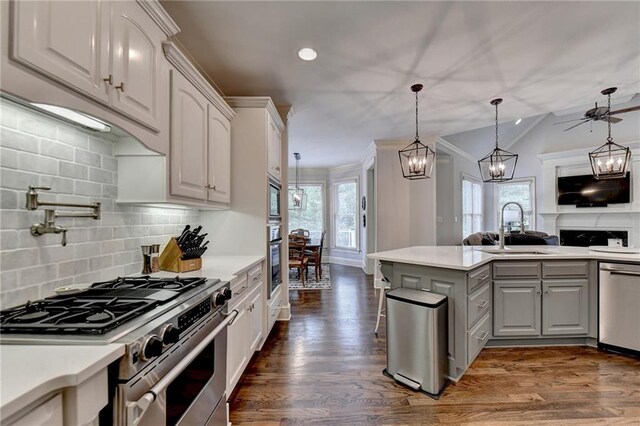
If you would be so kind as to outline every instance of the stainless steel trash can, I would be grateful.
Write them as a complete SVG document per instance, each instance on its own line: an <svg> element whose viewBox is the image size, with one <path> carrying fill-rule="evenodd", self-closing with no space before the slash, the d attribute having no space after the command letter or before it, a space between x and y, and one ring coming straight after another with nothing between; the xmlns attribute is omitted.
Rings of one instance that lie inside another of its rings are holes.
<svg viewBox="0 0 640 426"><path fill-rule="evenodd" d="M386 293L387 303L387 367L384 373L399 382L415 390L421 391L433 397L437 397L443 389L447 382L446 376L448 367L447 346L447 336L448 332L447 319L448 304L447 297L429 292L403 288L397 288Z"/></svg>

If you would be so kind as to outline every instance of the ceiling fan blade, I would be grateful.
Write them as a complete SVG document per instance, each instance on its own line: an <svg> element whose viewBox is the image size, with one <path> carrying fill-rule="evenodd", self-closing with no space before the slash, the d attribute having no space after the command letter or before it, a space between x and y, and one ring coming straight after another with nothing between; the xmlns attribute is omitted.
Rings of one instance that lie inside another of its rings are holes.
<svg viewBox="0 0 640 426"><path fill-rule="evenodd" d="M613 111L608 115L619 114L633 111L640 110L640 105L632 107L631 107Z"/></svg>
<svg viewBox="0 0 640 426"><path fill-rule="evenodd" d="M584 124L588 122L589 121L591 120L585 120L587 121L582 121L582 122L568 128L563 131L567 131L572 129L582 124Z"/></svg>
<svg viewBox="0 0 640 426"><path fill-rule="evenodd" d="M600 119L603 121L607 121L611 123L617 123L623 120L620 118L607 116Z"/></svg>
<svg viewBox="0 0 640 426"><path fill-rule="evenodd" d="M579 118L581 119L576 119L570 120L559 122L553 123L554 125L559 124L563 124L576 121L582 121L589 120L592 118Z"/></svg>

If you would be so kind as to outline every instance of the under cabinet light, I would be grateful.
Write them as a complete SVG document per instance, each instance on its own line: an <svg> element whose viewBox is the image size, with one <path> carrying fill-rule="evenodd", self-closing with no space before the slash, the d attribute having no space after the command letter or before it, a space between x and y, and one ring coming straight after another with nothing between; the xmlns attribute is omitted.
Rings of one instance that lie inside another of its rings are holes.
<svg viewBox="0 0 640 426"><path fill-rule="evenodd" d="M317 53L314 49L310 48L303 48L298 51L298 55L300 59L307 61L312 61L316 59L317 57Z"/></svg>
<svg viewBox="0 0 640 426"><path fill-rule="evenodd" d="M108 132L111 130L110 126L97 119L82 113L77 112L66 108L53 105L38 103L30 103L34 106L58 117L90 129L101 132Z"/></svg>

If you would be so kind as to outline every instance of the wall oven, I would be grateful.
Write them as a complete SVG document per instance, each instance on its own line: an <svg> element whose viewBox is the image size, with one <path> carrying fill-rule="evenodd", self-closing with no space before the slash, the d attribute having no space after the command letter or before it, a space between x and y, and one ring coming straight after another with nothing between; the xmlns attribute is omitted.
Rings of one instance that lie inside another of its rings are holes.
<svg viewBox="0 0 640 426"><path fill-rule="evenodd" d="M268 227L269 232L268 263L269 273L267 297L270 299L272 294L276 291L282 280L281 278L282 270L282 242L281 225L272 225Z"/></svg>
<svg viewBox="0 0 640 426"><path fill-rule="evenodd" d="M281 198L281 185L274 180L269 178L268 191L268 212L269 222L281 222L281 208L280 204Z"/></svg>

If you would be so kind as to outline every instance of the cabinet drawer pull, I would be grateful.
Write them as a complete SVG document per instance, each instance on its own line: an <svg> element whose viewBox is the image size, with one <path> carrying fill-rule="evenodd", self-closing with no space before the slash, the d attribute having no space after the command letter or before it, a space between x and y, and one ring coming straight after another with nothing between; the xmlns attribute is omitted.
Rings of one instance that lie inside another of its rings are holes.
<svg viewBox="0 0 640 426"><path fill-rule="evenodd" d="M113 85L113 78L112 74L109 74L108 78L103 78L103 81L109 84L109 85Z"/></svg>
<svg viewBox="0 0 640 426"><path fill-rule="evenodd" d="M485 339L488 337L489 333L485 331L482 337L473 336L477 339L481 341L487 340Z"/></svg>
<svg viewBox="0 0 640 426"><path fill-rule="evenodd" d="M120 90L124 93L125 91L124 82L121 82L120 85L116 86L115 85L115 89Z"/></svg>
<svg viewBox="0 0 640 426"><path fill-rule="evenodd" d="M483 281L487 279L488 277L489 279L489 275L487 274L485 275L484 275L481 277L480 277L478 281Z"/></svg>
<svg viewBox="0 0 640 426"><path fill-rule="evenodd" d="M480 308L485 308L487 306L489 302L486 300L482 300L480 304L476 305Z"/></svg>
<svg viewBox="0 0 640 426"><path fill-rule="evenodd" d="M237 292L233 295L238 296L240 295L245 292L248 287L249 286L245 286L241 288L240 291Z"/></svg>

